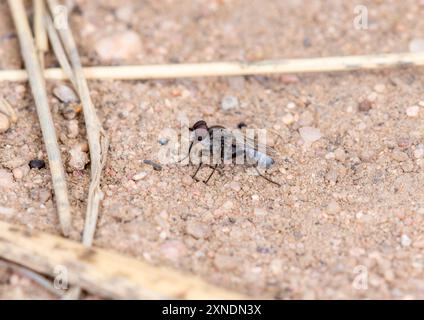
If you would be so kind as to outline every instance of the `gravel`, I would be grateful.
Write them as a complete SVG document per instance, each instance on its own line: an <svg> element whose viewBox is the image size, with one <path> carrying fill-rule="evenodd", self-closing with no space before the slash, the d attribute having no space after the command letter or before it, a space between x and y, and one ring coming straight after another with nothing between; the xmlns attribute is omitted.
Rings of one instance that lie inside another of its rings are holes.
<svg viewBox="0 0 424 320"><path fill-rule="evenodd" d="M2 113L0 113L0 134L5 133L10 127L10 121L8 117Z"/></svg>
<svg viewBox="0 0 424 320"><path fill-rule="evenodd" d="M299 129L299 133L301 137L306 144L310 144L318 140L322 137L321 133L319 129L314 127L303 127Z"/></svg>
<svg viewBox="0 0 424 320"><path fill-rule="evenodd" d="M418 106L411 106L406 109L406 113L408 117L417 117L419 113L420 109L420 107Z"/></svg>
<svg viewBox="0 0 424 320"><path fill-rule="evenodd" d="M74 90L67 86L62 84L57 86L53 89L53 93L61 102L66 103L75 103L79 100Z"/></svg>
<svg viewBox="0 0 424 320"><path fill-rule="evenodd" d="M227 111L238 108L239 104L238 98L234 96L226 96L222 99L221 103L221 107L223 111Z"/></svg>

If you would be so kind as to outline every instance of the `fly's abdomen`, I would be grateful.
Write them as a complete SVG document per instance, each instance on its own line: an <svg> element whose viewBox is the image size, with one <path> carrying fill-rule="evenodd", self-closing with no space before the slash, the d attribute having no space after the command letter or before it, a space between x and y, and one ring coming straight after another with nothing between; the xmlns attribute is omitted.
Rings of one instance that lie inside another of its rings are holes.
<svg viewBox="0 0 424 320"><path fill-rule="evenodd" d="M274 161L271 157L264 153L256 150L255 149L247 148L245 151L247 157L249 158L258 164L258 166L262 167L267 168L271 167L274 163Z"/></svg>

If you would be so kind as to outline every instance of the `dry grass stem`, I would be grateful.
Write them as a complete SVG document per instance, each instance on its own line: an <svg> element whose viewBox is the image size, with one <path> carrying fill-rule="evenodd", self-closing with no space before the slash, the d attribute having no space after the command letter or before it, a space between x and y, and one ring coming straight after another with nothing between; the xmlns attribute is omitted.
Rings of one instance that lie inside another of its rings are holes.
<svg viewBox="0 0 424 320"><path fill-rule="evenodd" d="M72 34L69 28L59 29L59 33L67 55L73 68L75 80L83 109L84 118L87 131L88 141L90 153L91 175L87 204L85 223L82 240L85 245L91 246L94 238L100 204L103 194L100 187L100 183L102 170L105 165L109 143L107 138L98 119L95 108L92 102L87 82L84 75L83 70L77 48ZM55 11L54 9L59 3L55 0L48 0L48 5L51 12Z"/></svg>
<svg viewBox="0 0 424 320"><path fill-rule="evenodd" d="M44 69L44 55L48 50L48 42L46 32L43 21L43 17L45 13L45 5L44 0L33 0L34 14L33 26L35 38L35 42L40 63L42 69Z"/></svg>
<svg viewBox="0 0 424 320"><path fill-rule="evenodd" d="M9 117L11 122L14 123L16 123L18 119L17 115L14 109L5 98L1 97L0 98L0 112L1 112Z"/></svg>
<svg viewBox="0 0 424 320"><path fill-rule="evenodd" d="M87 67L82 70L86 79L128 80L196 77L219 76L238 76L242 75L277 74L309 73L382 69L412 66L424 66L424 53L394 53L392 54L383 54L359 56L346 56L300 59L267 60L254 62L220 62L181 64L139 65ZM25 70L2 70L0 74L0 81L24 81L29 78ZM45 69L45 79L62 80L68 77L60 68Z"/></svg>
<svg viewBox="0 0 424 320"><path fill-rule="evenodd" d="M62 233L66 236L69 235L71 227L71 215L64 170L53 121L49 108L46 90L45 83L37 55L37 53L22 0L9 0L8 2L17 31L22 54L29 77L29 80L36 106L37 111L48 156L54 191Z"/></svg>
<svg viewBox="0 0 424 320"><path fill-rule="evenodd" d="M20 266L14 263L4 260L0 260L0 267L7 268L33 281L49 292L57 296L62 297L64 296L64 291L58 290L54 288L52 280L48 279L41 275L25 267Z"/></svg>
<svg viewBox="0 0 424 320"><path fill-rule="evenodd" d="M64 267L70 283L81 287L90 292L101 296L122 299L159 299L163 298L180 299L246 299L243 295L226 290L207 283L197 276L184 274L171 269L158 266L152 266L141 261L102 249L88 248L82 244L76 242L39 231L29 231L23 227L0 221L0 257L47 275L53 276L55 267L59 265Z"/></svg>

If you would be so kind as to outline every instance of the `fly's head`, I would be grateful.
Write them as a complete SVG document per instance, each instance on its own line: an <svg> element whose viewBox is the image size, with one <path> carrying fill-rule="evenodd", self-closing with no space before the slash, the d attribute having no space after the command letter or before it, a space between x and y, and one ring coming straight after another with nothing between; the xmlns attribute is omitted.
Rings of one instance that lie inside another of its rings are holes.
<svg viewBox="0 0 424 320"><path fill-rule="evenodd" d="M207 124L204 120L198 120L193 126L190 130L192 133L192 140L193 144L201 143L203 145L208 145L210 141L210 137Z"/></svg>

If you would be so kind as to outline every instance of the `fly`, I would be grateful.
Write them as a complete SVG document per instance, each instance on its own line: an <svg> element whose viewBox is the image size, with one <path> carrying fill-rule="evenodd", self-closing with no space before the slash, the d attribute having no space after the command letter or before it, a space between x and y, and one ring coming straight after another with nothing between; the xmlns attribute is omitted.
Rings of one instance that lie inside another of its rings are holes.
<svg viewBox="0 0 424 320"><path fill-rule="evenodd" d="M259 175L271 183L280 186L280 184L274 181L260 172L257 168L268 169L275 164L274 158L276 153L274 149L260 143L254 139L248 137L239 131L232 131L220 125L208 126L205 121L199 120L189 129L191 133L191 141L188 155L191 159L193 148L197 151L200 160L192 178L198 181L196 176L203 165L210 167L212 171L204 183L207 184L217 169L218 165L233 164L247 164L253 166Z"/></svg>

